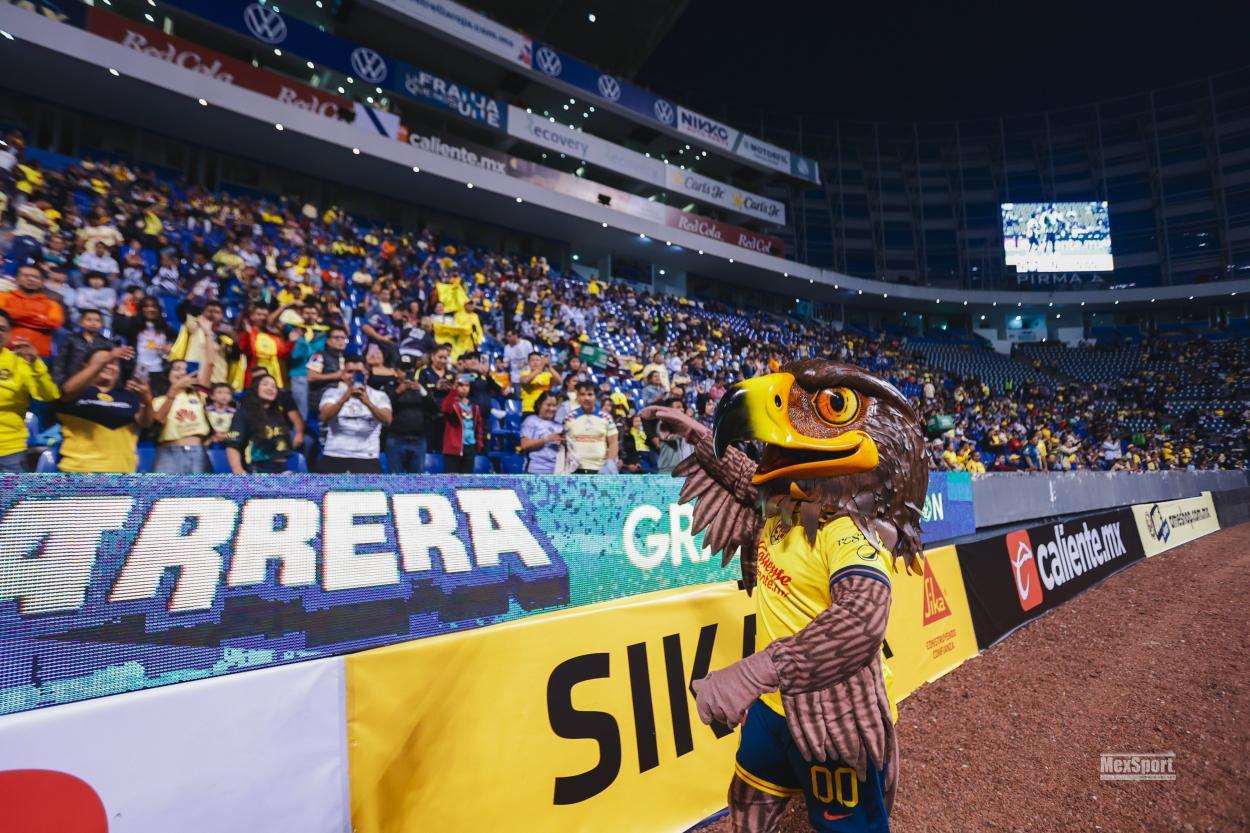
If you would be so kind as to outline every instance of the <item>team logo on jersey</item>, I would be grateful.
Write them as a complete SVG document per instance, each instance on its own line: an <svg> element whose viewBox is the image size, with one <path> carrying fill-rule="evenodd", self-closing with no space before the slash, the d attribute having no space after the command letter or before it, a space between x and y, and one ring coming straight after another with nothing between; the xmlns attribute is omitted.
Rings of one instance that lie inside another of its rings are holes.
<svg viewBox="0 0 1250 833"><path fill-rule="evenodd" d="M1007 551L1019 600L1023 611L1027 611L1040 604L1043 599L1043 591L1033 547L1027 530L1018 530L1007 535L1005 539Z"/></svg>
<svg viewBox="0 0 1250 833"><path fill-rule="evenodd" d="M263 6L258 3L252 3L244 9L244 21L247 28L254 37L270 44L281 44L287 36L287 26L281 14L273 9Z"/></svg>
<svg viewBox="0 0 1250 833"><path fill-rule="evenodd" d="M351 54L351 63L353 68L362 79L370 83L379 84L387 78L387 69L385 60L375 51L366 47L357 47Z"/></svg>
<svg viewBox="0 0 1250 833"><path fill-rule="evenodd" d="M874 561L878 556L878 550L872 544L866 543L859 546L856 553L857 557L864 561Z"/></svg>
<svg viewBox="0 0 1250 833"><path fill-rule="evenodd" d="M790 531L793 527L787 524L783 521L779 520L777 524L774 526L769 535L769 543L773 545L780 543Z"/></svg>
<svg viewBox="0 0 1250 833"><path fill-rule="evenodd" d="M599 93L605 98L615 102L620 98L621 92L620 84L616 78L606 74L604 74L598 77L597 85Z"/></svg>
<svg viewBox="0 0 1250 833"><path fill-rule="evenodd" d="M553 50L545 46L538 49L534 57L534 62L535 66L547 75L554 76L559 76L562 72L562 62L558 54Z"/></svg>
<svg viewBox="0 0 1250 833"><path fill-rule="evenodd" d="M653 111L656 118L663 123L669 125L673 125L675 113L673 106L665 100L661 99L657 99L653 105Z"/></svg>

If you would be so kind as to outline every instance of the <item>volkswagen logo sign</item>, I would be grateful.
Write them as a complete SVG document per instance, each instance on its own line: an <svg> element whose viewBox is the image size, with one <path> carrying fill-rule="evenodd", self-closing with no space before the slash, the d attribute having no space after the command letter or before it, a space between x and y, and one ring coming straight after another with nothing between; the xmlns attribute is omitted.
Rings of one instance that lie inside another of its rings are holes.
<svg viewBox="0 0 1250 833"><path fill-rule="evenodd" d="M534 63L541 71L551 76L559 76L562 71L562 63L558 54L546 46L542 46L536 52L534 58Z"/></svg>
<svg viewBox="0 0 1250 833"><path fill-rule="evenodd" d="M279 12L256 3L252 3L246 7L243 14L245 24L254 37L269 44L281 44L287 36L287 25Z"/></svg>
<svg viewBox="0 0 1250 833"><path fill-rule="evenodd" d="M351 64L356 73L367 83L379 84L387 78L387 69L385 61L378 53L371 49L364 47L357 47L351 54Z"/></svg>
<svg viewBox="0 0 1250 833"><path fill-rule="evenodd" d="M662 99L658 99L654 102L653 109L655 117L664 124L672 125L674 118L674 109L670 102Z"/></svg>
<svg viewBox="0 0 1250 833"><path fill-rule="evenodd" d="M612 101L617 101L620 97L621 91L619 82L612 76L606 74L599 76L597 84L599 93L605 98Z"/></svg>

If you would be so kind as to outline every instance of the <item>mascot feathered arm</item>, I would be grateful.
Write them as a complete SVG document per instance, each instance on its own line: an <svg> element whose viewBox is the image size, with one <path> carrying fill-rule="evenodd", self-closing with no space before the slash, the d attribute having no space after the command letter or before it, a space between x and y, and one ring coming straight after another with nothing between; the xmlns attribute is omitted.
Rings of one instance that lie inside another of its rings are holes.
<svg viewBox="0 0 1250 833"><path fill-rule="evenodd" d="M749 591L755 584L755 549L762 523L758 502L758 489L751 483L757 464L736 448L729 448L723 456L716 455L710 430L681 411L666 407L650 406L639 414L645 420L659 419L663 429L684 439L694 447L694 452L674 469L673 476L684 478L680 496L680 503L694 502L691 534L705 532L704 546L722 553L722 566L727 565L737 553L740 557L744 587Z"/></svg>

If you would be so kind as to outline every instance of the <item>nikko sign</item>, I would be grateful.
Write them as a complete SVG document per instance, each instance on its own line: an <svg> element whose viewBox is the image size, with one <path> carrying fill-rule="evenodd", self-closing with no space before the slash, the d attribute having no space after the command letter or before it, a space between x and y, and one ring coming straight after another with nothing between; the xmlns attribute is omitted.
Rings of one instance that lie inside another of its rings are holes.
<svg viewBox="0 0 1250 833"><path fill-rule="evenodd" d="M736 565L723 570L690 533L689 511L676 505L678 483L670 478L464 477L205 477L119 476L0 478L0 713L316 656L334 654L516 619L531 613L737 577Z"/></svg>

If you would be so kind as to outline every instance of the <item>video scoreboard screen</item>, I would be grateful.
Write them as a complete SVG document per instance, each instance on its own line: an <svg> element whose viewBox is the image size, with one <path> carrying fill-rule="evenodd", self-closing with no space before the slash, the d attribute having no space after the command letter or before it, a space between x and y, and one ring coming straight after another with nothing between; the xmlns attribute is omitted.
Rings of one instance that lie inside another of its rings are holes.
<svg viewBox="0 0 1250 833"><path fill-rule="evenodd" d="M1021 272L1093 272L1113 270L1108 204L1103 202L1010 203L1001 204L1004 241L1005 263Z"/></svg>

